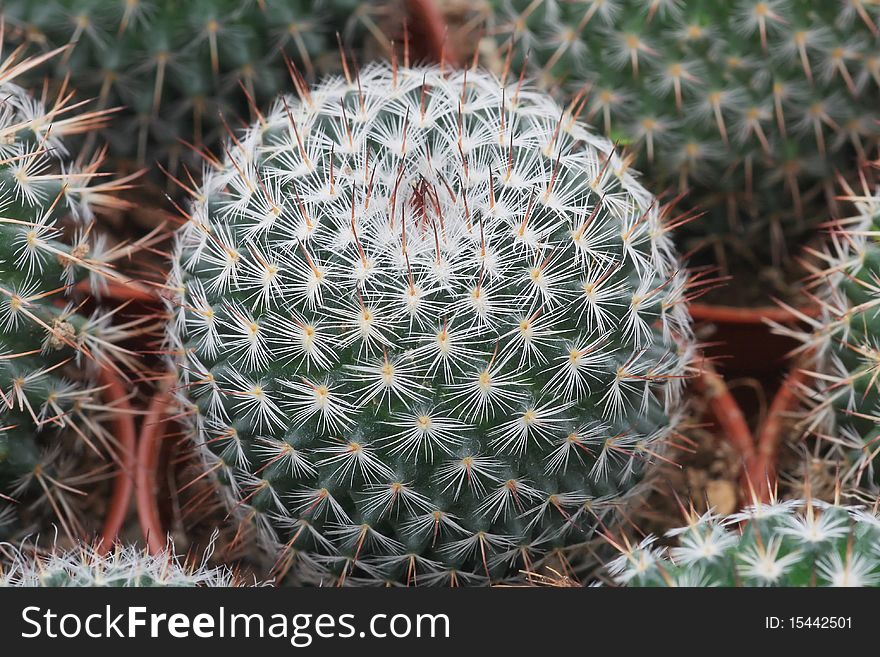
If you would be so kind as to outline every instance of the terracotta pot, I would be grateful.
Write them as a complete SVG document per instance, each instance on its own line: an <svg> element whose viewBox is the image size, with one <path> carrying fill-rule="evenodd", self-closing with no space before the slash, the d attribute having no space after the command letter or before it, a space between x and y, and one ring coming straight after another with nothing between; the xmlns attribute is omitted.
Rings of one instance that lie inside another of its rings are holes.
<svg viewBox="0 0 880 657"><path fill-rule="evenodd" d="M136 443L135 412L129 401L131 387L117 370L103 365L97 375L104 404L109 410L112 432L117 444L118 452L115 456L116 471L113 478L113 486L109 497L107 510L100 536L96 545L108 550L114 545L127 517L133 492L136 456ZM104 298L124 303L131 302L158 301L157 295L146 286L120 276L119 280L109 280ZM88 297L90 292L88 280L76 285Z"/></svg>
<svg viewBox="0 0 880 657"><path fill-rule="evenodd" d="M128 399L128 389L118 374L106 367L101 370L100 379L103 388L103 396L106 404L113 409L112 428L119 447L118 467L101 536L100 543L105 549L110 549L116 540L127 516L134 486L136 447L136 434L134 420L134 414Z"/></svg>
<svg viewBox="0 0 880 657"><path fill-rule="evenodd" d="M806 373L795 364L774 397L766 416L754 439L739 405L727 387L725 381L708 363L696 381L698 388L705 396L720 432L720 437L728 442L736 449L742 460L739 497L740 502L770 501L777 479L776 467L779 447L784 434L786 416L800 405L796 389L806 381Z"/></svg>
<svg viewBox="0 0 880 657"><path fill-rule="evenodd" d="M409 17L407 27L417 55L433 62L444 61L452 65L456 64L451 53L446 52L447 26L434 0L406 0L405 4Z"/></svg>
<svg viewBox="0 0 880 657"><path fill-rule="evenodd" d="M802 321L795 312L776 306L749 308L694 303L689 306L697 327L712 325L714 330L708 335L700 335L711 343L705 347L706 355L716 361L721 369L738 373L761 374L777 371L782 367L790 351L799 345L791 338L774 334L768 322L792 325ZM818 315L818 307L806 306L796 309L808 317Z"/></svg>
<svg viewBox="0 0 880 657"><path fill-rule="evenodd" d="M136 501L137 511L143 537L151 554L157 554L166 547L166 531L162 523L157 496L159 488L157 473L163 442L170 419L168 414L172 401L167 391L164 387L153 396L144 419L138 443L135 474L136 480Z"/></svg>
<svg viewBox="0 0 880 657"><path fill-rule="evenodd" d="M129 301L135 301L149 303L154 303L160 300L156 291L145 284L131 280L109 280L105 281L105 290L101 298L124 302ZM89 281L83 281L76 285L76 289L83 294L90 294Z"/></svg>
<svg viewBox="0 0 880 657"><path fill-rule="evenodd" d="M779 447L784 435L785 422L787 415L796 410L801 403L796 390L807 381L807 374L796 362L776 394L768 410L767 416L758 431L754 457L746 462L744 477L755 498L763 502L769 502L777 480L776 466L778 457Z"/></svg>
<svg viewBox="0 0 880 657"><path fill-rule="evenodd" d="M116 371L104 366L99 374L106 405L114 409L111 421L114 436L119 444L118 467L99 544L105 549L111 549L127 517L136 482L141 469L140 454L134 417L135 413L129 401L131 387ZM160 287L146 284L122 274L108 276L104 281L105 287L101 300L112 300L122 307L126 305L133 314L141 314L161 304ZM75 286L85 296L91 296L90 283L84 279Z"/></svg>

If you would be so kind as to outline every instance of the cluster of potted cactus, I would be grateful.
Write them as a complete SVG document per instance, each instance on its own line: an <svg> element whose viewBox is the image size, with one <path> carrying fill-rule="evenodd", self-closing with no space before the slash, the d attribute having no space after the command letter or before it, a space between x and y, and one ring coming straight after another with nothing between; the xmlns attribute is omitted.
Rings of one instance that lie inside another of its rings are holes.
<svg viewBox="0 0 880 657"><path fill-rule="evenodd" d="M0 89L0 539L22 547L0 549L0 586L227 586L251 584L474 585L535 581L547 568L623 586L878 585L877 500L880 263L876 246L880 200L872 165L880 143L880 10L862 1L748 0L726 4L695 0L491 0L461 16L442 0L227 1L61 0L39 4L4 0ZM618 520L646 503L660 469L689 451L697 406L708 407L717 438L740 454L743 510L732 514L686 507L687 526L636 541ZM833 498L780 491L776 463L784 442L799 441L837 473ZM724 382L736 371L762 371L767 392L780 389L762 417L746 410ZM176 554L170 530L209 550L197 564ZM758 366L743 364L756 343L767 350ZM148 230L131 218L145 210L155 218ZM767 371L791 370L782 385Z"/></svg>

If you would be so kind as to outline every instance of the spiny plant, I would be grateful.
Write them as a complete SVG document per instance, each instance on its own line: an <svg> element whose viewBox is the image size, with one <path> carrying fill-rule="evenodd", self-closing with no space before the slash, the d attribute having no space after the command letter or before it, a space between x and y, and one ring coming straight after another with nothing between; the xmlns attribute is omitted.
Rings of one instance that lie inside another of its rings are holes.
<svg viewBox="0 0 880 657"><path fill-rule="evenodd" d="M175 240L167 340L179 378L178 393L205 456L205 467L225 485L231 507L258 524L283 573L299 555L301 576L335 577L337 582L473 583L499 580L533 568L542 556L588 540L604 516L633 492L646 467L672 437L693 348L686 298L688 284L667 232L676 220L635 180L608 140L592 134L550 99L521 82L506 88L485 72L401 67L393 63L371 65L355 77L329 79L311 91L295 79L299 98L285 96L228 144L224 161L210 161Z"/></svg>
<svg viewBox="0 0 880 657"><path fill-rule="evenodd" d="M666 535L675 539L675 547L658 547L652 534L635 545L626 542L618 546L622 554L609 564L609 570L619 585L639 587L654 586L786 586L793 587L848 586L877 586L880 582L880 519L875 513L862 508L807 499L755 504L723 518L710 511L702 515L691 513L686 526L670 530Z"/></svg>
<svg viewBox="0 0 880 657"><path fill-rule="evenodd" d="M843 195L856 209L850 216L830 223L829 238L823 249L811 249L810 294L822 311L818 317L802 317L804 328L776 326L775 331L801 341L799 351L807 357L806 371L813 383L804 392L810 412L803 425L806 430L817 435L829 456L841 464L841 477L845 482L875 490L880 483L880 474L876 465L880 447L880 326L880 198L880 193L866 184L858 193L848 186Z"/></svg>
<svg viewBox="0 0 880 657"><path fill-rule="evenodd" d="M113 271L111 263L124 252L110 247L94 228L95 213L120 206L114 194L128 185L126 179L108 180L100 172L101 156L83 163L70 159L63 138L101 128L107 113L102 111L80 113L71 93L64 88L48 103L27 93L13 81L56 53L27 60L18 49L0 62L0 346L0 537L33 528L23 521L51 510L69 535L78 535L81 524L71 509L79 487L89 477L71 467L83 450L113 449L112 435L96 419L110 409L101 400L102 387L96 380L101 369L132 365L132 355L119 345L143 322L114 322L115 310L102 309L89 298L100 294L108 280L123 282L123 277Z"/></svg>
<svg viewBox="0 0 880 657"><path fill-rule="evenodd" d="M19 30L21 39L43 50L67 46L64 55L56 60L55 77L69 76L83 98L96 98L100 108L124 106L124 112L104 134L114 155L132 158L144 165L158 160L173 168L187 148L179 141L210 146L224 130L223 124L248 115L248 97L259 103L275 97L287 78L286 55L310 76L326 51L335 51L335 29L345 33L346 25L379 31L370 13L380 3L360 0L245 0L58 0L36 3L26 0L2 0L2 14L7 24Z"/></svg>
<svg viewBox="0 0 880 657"><path fill-rule="evenodd" d="M536 73L570 99L574 111L632 150L636 168L646 173L656 189L671 188L688 195L687 202L706 211L706 217L689 227L697 245L713 245L722 265L728 256L763 268L773 255L777 263L786 239L792 243L803 228L827 217L828 207L835 207L834 174L854 174L880 143L880 34L877 3L864 0L739 0L728 2L701 0L489 0L493 11L487 27L508 69L520 66Z"/></svg>
<svg viewBox="0 0 880 657"><path fill-rule="evenodd" d="M129 545L116 544L109 551L86 544L64 551L55 549L47 553L20 550L7 545L0 545L0 553L9 552L12 558L8 564L0 563L0 587L230 587L255 586L256 582L248 583L227 567L209 567L207 563L211 552L210 548L199 562L179 557L173 552L173 546L170 542L166 551L151 555L144 549Z"/></svg>

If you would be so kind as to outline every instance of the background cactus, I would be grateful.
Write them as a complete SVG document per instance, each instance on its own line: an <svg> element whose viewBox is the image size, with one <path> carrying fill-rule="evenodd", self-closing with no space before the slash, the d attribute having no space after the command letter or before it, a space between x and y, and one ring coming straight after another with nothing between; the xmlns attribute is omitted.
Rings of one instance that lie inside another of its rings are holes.
<svg viewBox="0 0 880 657"><path fill-rule="evenodd" d="M258 103L274 98L289 78L285 55L307 76L311 76L327 53L338 62L335 32L357 29L380 33L374 14L380 3L355 0L244 0L53 0L39 4L26 0L2 0L2 12L8 28L17 29L19 38L41 50L69 46L63 56L55 60L54 77L61 80L67 74L83 98L96 98L100 108L125 107L111 130L102 133L114 155L151 165L157 160L173 169L187 149L180 141L212 147L225 133L224 122L236 128L241 117L249 117L247 94Z"/></svg>
<svg viewBox="0 0 880 657"><path fill-rule="evenodd" d="M692 515L687 526L668 531L667 536L675 537L675 548L657 547L655 536L649 536L636 545L620 546L621 555L608 566L618 584L637 587L650 586L877 586L880 582L880 517L861 508L824 503L817 500L791 500L750 506L738 513L721 518L711 513Z"/></svg>
<svg viewBox="0 0 880 657"><path fill-rule="evenodd" d="M139 321L113 323L114 312L100 309L89 298L111 280L122 281L109 264L121 253L109 247L93 227L95 213L119 205L112 195L127 184L123 180L109 181L97 172L102 161L72 162L62 139L100 127L106 114L99 112L77 114L70 92L64 91L47 105L14 84L15 77L41 64L41 58L22 60L17 50L0 64L0 225L0 537L31 526L21 523L51 510L69 535L79 534L80 522L70 507L87 476L69 468L84 452L98 453L113 446L112 436L96 419L109 409L102 403L98 371L132 363L132 356L119 344L143 323Z"/></svg>
<svg viewBox="0 0 880 657"><path fill-rule="evenodd" d="M66 551L54 550L46 554L29 554L6 545L0 547L0 552L12 552L11 562L6 566L0 560L0 586L21 587L225 587L248 586L246 582L227 567L212 568L206 565L211 550L205 554L200 563L184 559L174 554L172 544L165 551L152 555L135 546L116 545L110 551L97 549L89 545L82 545Z"/></svg>
<svg viewBox="0 0 880 657"><path fill-rule="evenodd" d="M563 92L582 117L631 149L635 167L646 174L655 190L691 191L684 202L707 213L686 232L688 247L711 246L721 266L748 265L751 272L777 263L786 252L794 252L803 229L827 218L829 206L835 208L835 176L839 172L853 178L860 164L875 153L880 135L880 46L877 3L860 0L739 0L728 2L705 0L492 0L488 29L500 68L508 54L514 76L523 66ZM765 285L780 279L768 273Z"/></svg>
<svg viewBox="0 0 880 657"><path fill-rule="evenodd" d="M819 437L825 448L822 453L840 464L840 476L845 483L876 491L880 478L876 464L880 431L880 383L877 378L880 359L880 267L880 195L866 186L857 192L850 188L845 191L855 210L851 215L832 224L828 241L824 248L813 252L811 292L821 307L821 314L815 318L804 317L804 328L777 326L776 331L800 340L811 385L804 392L810 412L802 426Z"/></svg>
<svg viewBox="0 0 880 657"><path fill-rule="evenodd" d="M208 168L175 241L168 336L179 378L178 390L209 470L225 484L230 506L258 523L264 538L278 553L282 571L297 555L304 559L299 573L330 573L344 582L468 583L500 579L533 567L542 556L590 538L599 519L633 491L645 467L672 434L692 347L684 277L667 232L667 212L636 182L607 140L594 136L550 99L521 83L503 87L485 72L368 66L357 79L329 79L315 89L298 88L300 98L284 97L228 145L223 165Z"/></svg>

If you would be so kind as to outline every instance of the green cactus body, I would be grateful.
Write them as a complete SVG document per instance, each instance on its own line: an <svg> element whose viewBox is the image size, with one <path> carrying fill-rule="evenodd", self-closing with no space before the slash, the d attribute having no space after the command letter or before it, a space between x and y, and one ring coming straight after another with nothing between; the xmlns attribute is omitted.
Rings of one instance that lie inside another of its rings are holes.
<svg viewBox="0 0 880 657"><path fill-rule="evenodd" d="M880 482L877 466L878 410L880 406L880 283L880 245L877 240L880 229L880 196L867 190L857 195L849 191L856 211L848 217L836 221L824 251L820 252L812 281L813 293L821 304L821 315L814 319L807 318L807 330L777 325L777 333L794 337L802 343L801 349L809 359L806 369L812 384L806 395L810 413L803 425L827 444L826 456L841 464L841 477L845 483L875 491Z"/></svg>
<svg viewBox="0 0 880 657"><path fill-rule="evenodd" d="M282 563L302 556L301 573L329 573L342 582L466 583L502 579L534 566L542 556L591 538L596 522L631 493L674 425L692 346L683 275L663 223L664 211L631 176L607 140L594 136L545 96L521 85L503 88L486 73L397 68L378 63L363 70L357 80L334 79L279 101L264 118L229 144L223 167L209 168L177 238L170 286L178 291L167 333L180 381L179 391L210 469L225 483L231 506L257 522Z"/></svg>
<svg viewBox="0 0 880 657"><path fill-rule="evenodd" d="M578 105L583 117L637 154L635 166L646 174L656 189L690 190L686 202L707 212L689 233L701 243L717 245L740 262L767 263L768 224L775 244L785 235L790 242L806 226L827 216L828 205L834 206L836 173L854 177L858 167L876 148L880 134L880 45L876 3L859 0L816 2L809 0L569 0L490 0L494 9L490 29L503 60L511 43L513 70L524 64Z"/></svg>
<svg viewBox="0 0 880 657"><path fill-rule="evenodd" d="M33 554L15 550L10 564L0 563L0 587L120 587L226 587L251 586L226 567L211 568L206 565L190 563L178 557L169 549L152 555L134 546L117 545L107 552L84 544L66 551L53 550L46 554Z"/></svg>
<svg viewBox="0 0 880 657"><path fill-rule="evenodd" d="M0 536L7 537L22 529L21 515L34 516L31 506L44 510L69 511L66 501L73 488L63 486L68 466L88 445L96 451L113 443L108 434L94 420L102 407L95 374L118 356L127 361L126 352L117 346L127 333L110 325L111 314L86 308L91 291L100 291L106 277L117 277L105 262L110 254L92 226L95 211L114 203L110 195L118 186L115 182L92 183L98 163L79 168L70 161L62 137L95 127L101 121L101 114L72 115L63 101L47 108L11 81L15 73L40 63L34 60L14 61L8 58L0 67L0 92L4 99L0 119L0 203L3 212L0 221ZM76 519L57 519L69 532Z"/></svg>
<svg viewBox="0 0 880 657"><path fill-rule="evenodd" d="M693 517L687 526L667 532L676 541L675 548L657 547L655 536L649 536L637 545L621 548L621 555L608 566L618 584L635 587L693 586L781 586L794 587L853 586L877 586L880 582L880 520L876 515L858 507L848 507L816 501L791 500L769 504L758 504L726 517L718 517L711 512Z"/></svg>
<svg viewBox="0 0 880 657"><path fill-rule="evenodd" d="M2 11L7 28L20 29L22 38L42 49L69 46L64 56L56 61L56 79L68 73L81 98L97 98L101 107L123 106L122 115L104 135L115 155L149 165L158 160L173 167L187 149L178 141L213 146L221 134L225 134L224 121L237 128L239 117L249 115L247 98L238 81L258 103L274 97L289 79L284 57L285 53L307 76L313 72L318 59L327 51L337 52L334 31L344 32L346 19L356 15L360 4L351 0L336 0L316 3L304 0L109 0L58 0L36 3L26 0L3 0Z"/></svg>

